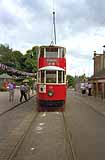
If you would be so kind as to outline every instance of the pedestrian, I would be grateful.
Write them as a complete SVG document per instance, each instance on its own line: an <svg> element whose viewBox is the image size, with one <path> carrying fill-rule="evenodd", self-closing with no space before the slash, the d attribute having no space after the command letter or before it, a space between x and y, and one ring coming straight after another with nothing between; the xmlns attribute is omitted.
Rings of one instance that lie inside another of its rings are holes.
<svg viewBox="0 0 105 160"><path fill-rule="evenodd" d="M9 96L9 101L12 102L14 101L14 94L15 90L14 92L14 86L13 82L9 82L8 84Z"/></svg>
<svg viewBox="0 0 105 160"><path fill-rule="evenodd" d="M23 82L20 86L20 91L21 95L20 98L20 102L22 102L23 96L26 102L27 100L27 88L25 84Z"/></svg>
<svg viewBox="0 0 105 160"><path fill-rule="evenodd" d="M26 88L26 93L29 100L30 98L30 87L26 82L25 84Z"/></svg>
<svg viewBox="0 0 105 160"><path fill-rule="evenodd" d="M90 83L88 83L88 96L92 96L91 92L92 88L92 84Z"/></svg>
<svg viewBox="0 0 105 160"><path fill-rule="evenodd" d="M16 89L16 84L14 82L13 85L14 89Z"/></svg>
<svg viewBox="0 0 105 160"><path fill-rule="evenodd" d="M82 95L85 94L86 94L86 88L85 83L81 83L81 87Z"/></svg>

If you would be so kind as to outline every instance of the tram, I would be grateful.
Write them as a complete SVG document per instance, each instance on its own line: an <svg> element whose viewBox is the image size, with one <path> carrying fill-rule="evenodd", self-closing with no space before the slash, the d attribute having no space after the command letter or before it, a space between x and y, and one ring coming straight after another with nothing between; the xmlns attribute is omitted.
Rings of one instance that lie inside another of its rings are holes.
<svg viewBox="0 0 105 160"><path fill-rule="evenodd" d="M65 59L66 49L63 47L53 45L55 46L41 46L39 47L38 62L37 82L37 85L36 90L37 92L36 96L38 104L38 111L41 111L52 108L58 111L64 111L65 107L66 95L66 57Z"/></svg>

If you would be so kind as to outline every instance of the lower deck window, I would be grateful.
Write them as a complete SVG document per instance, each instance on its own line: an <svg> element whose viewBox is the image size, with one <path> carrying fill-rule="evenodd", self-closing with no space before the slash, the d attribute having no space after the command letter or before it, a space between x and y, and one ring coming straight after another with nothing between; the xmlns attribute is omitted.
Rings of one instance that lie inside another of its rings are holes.
<svg viewBox="0 0 105 160"><path fill-rule="evenodd" d="M58 71L58 83L62 83L62 71Z"/></svg>
<svg viewBox="0 0 105 160"><path fill-rule="evenodd" d="M41 83L44 83L44 71L41 71Z"/></svg>
<svg viewBox="0 0 105 160"><path fill-rule="evenodd" d="M38 82L41 83L65 83L65 74L67 74L63 71L48 71L42 70L38 72Z"/></svg>
<svg viewBox="0 0 105 160"><path fill-rule="evenodd" d="M56 83L56 71L46 71L46 83Z"/></svg>

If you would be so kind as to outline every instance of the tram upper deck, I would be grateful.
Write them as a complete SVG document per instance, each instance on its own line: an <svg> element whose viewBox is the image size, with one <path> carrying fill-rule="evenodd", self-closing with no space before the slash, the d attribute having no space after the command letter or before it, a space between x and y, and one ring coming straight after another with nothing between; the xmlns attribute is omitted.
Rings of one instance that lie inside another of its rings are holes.
<svg viewBox="0 0 105 160"><path fill-rule="evenodd" d="M65 71L66 69L66 57L65 59L66 49L64 47L58 46L41 46L39 47L38 62L38 68L41 68L47 66L57 66L63 68Z"/></svg>

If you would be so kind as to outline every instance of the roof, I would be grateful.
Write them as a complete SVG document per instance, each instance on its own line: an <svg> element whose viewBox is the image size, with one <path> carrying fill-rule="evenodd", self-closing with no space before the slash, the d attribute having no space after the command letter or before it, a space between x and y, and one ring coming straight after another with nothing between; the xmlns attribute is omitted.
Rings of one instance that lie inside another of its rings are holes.
<svg viewBox="0 0 105 160"><path fill-rule="evenodd" d="M44 45L39 47L45 48L49 47L62 48L66 48L62 46L52 45Z"/></svg>
<svg viewBox="0 0 105 160"><path fill-rule="evenodd" d="M39 69L39 71L43 70L47 70L51 71L51 70L55 71L59 70L57 71L65 71L63 68L55 66L45 66L47 67L43 67Z"/></svg>
<svg viewBox="0 0 105 160"><path fill-rule="evenodd" d="M5 74L1 74L0 77L0 79L12 79L12 76L8 76L10 75L3 73Z"/></svg>

